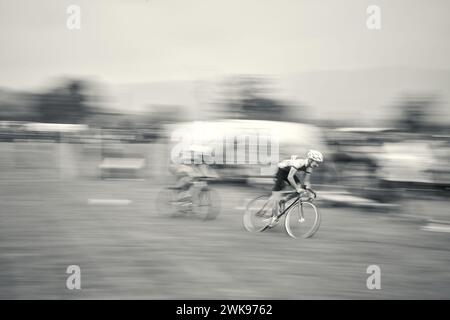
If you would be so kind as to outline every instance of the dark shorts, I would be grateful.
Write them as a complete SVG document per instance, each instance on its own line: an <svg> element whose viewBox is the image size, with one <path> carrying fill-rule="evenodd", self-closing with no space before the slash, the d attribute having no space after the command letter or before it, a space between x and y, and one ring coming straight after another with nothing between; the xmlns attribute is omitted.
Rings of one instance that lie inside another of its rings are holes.
<svg viewBox="0 0 450 320"><path fill-rule="evenodd" d="M274 179L275 180L275 184L272 190L273 191L279 191L283 190L286 186L286 185L290 185L289 181L287 179L289 172L289 170L278 169ZM300 184L301 182L297 175L294 175L294 179L296 183Z"/></svg>

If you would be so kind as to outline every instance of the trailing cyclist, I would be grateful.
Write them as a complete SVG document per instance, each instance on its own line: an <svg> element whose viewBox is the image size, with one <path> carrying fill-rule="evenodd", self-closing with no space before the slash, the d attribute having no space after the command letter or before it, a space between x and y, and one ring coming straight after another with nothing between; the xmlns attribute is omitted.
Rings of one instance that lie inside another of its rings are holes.
<svg viewBox="0 0 450 320"><path fill-rule="evenodd" d="M169 167L169 171L175 176L176 182L174 187L178 192L177 201L182 202L187 201L191 196L191 192L190 190L193 184L193 179L200 177L216 177L217 175L212 168L205 163L206 157L211 157L211 148L198 145L190 145L180 153L179 158L174 161Z"/></svg>

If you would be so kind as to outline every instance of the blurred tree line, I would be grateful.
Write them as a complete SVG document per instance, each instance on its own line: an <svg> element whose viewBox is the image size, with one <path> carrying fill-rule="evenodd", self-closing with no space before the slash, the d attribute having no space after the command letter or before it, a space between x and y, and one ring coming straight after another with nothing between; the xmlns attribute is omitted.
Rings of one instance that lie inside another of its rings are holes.
<svg viewBox="0 0 450 320"><path fill-rule="evenodd" d="M306 107L299 105L293 106L272 96L273 90L268 79L262 77L252 76L240 76L228 79L224 86L224 94L225 98L223 103L226 116L230 118L239 119L265 120L280 121L300 121L304 123L310 121L303 116Z"/></svg>
<svg viewBox="0 0 450 320"><path fill-rule="evenodd" d="M52 123L67 123L76 124L85 123L87 118L98 111L89 102L90 97L85 91L89 85L86 81L71 79L58 86L50 89L42 93L18 92L4 89L0 90L0 114L1 120L12 121L26 121Z"/></svg>
<svg viewBox="0 0 450 320"><path fill-rule="evenodd" d="M80 80L71 80L65 85L61 86L39 95L37 95L36 107L39 122L54 123L70 123L77 124L84 123L89 116L93 114L92 106L89 105L87 95L83 92L87 85L86 83Z"/></svg>
<svg viewBox="0 0 450 320"><path fill-rule="evenodd" d="M404 132L412 133L425 134L441 133L447 131L449 127L445 127L440 124L436 123L436 117L440 117L440 112L438 107L439 101L439 97L436 95L406 95L402 96L399 104L400 110L400 117L394 121L394 126Z"/></svg>

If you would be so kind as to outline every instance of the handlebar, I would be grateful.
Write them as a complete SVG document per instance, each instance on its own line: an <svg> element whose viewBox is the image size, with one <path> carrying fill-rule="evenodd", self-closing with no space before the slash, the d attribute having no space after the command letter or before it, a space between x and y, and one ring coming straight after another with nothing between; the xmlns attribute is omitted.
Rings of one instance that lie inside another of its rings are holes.
<svg viewBox="0 0 450 320"><path fill-rule="evenodd" d="M317 196L316 192L313 190L309 188L305 188L307 189L302 189L302 190L299 194L296 190L288 191L282 191L282 193L289 194L297 194L299 195L305 192L307 192L313 195L314 196L313 198L316 198ZM311 198L313 197L309 197Z"/></svg>
<svg viewBox="0 0 450 320"><path fill-rule="evenodd" d="M312 189L308 188L305 189L305 190L313 194L314 196L315 199L317 196L317 195Z"/></svg>
<svg viewBox="0 0 450 320"><path fill-rule="evenodd" d="M317 196L315 192L311 189L310 188L307 188L303 189L301 193L298 193L299 197L301 197L303 193L308 193L308 196L306 200L302 200L304 201L307 201L315 199Z"/></svg>

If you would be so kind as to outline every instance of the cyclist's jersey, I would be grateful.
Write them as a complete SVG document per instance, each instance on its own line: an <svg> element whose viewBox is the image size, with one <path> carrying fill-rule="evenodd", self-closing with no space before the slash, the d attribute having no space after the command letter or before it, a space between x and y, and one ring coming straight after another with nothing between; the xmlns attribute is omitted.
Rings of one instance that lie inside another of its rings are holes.
<svg viewBox="0 0 450 320"><path fill-rule="evenodd" d="M275 184L272 190L275 191L279 191L283 190L286 184L291 184L288 178L291 168L295 168L298 171L302 171L308 174L312 173L312 168L308 164L308 159L295 159L291 158L291 159L284 160L278 163L278 170L275 176ZM296 173L293 178L297 184L302 183Z"/></svg>
<svg viewBox="0 0 450 320"><path fill-rule="evenodd" d="M281 170L289 172L291 168L295 168L298 171L303 171L307 173L311 173L312 172L312 168L308 165L308 160L306 159L289 159L279 162L278 167Z"/></svg>

